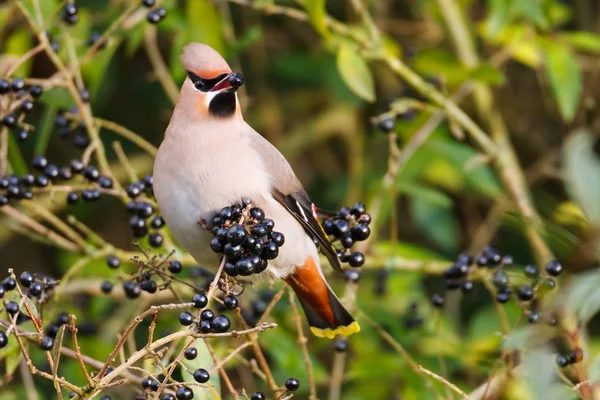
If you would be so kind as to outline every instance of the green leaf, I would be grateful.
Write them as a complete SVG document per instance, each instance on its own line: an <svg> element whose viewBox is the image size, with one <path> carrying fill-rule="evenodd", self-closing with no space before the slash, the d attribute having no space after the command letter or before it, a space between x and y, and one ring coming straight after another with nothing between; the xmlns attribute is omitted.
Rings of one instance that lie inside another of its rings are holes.
<svg viewBox="0 0 600 400"><path fill-rule="evenodd" d="M26 29L17 29L16 31L9 35L5 42L4 54L6 56L10 54L14 56L14 60L10 60L15 62L32 47L31 44L31 33ZM28 76L33 59L31 58L19 66L12 76L23 77Z"/></svg>
<svg viewBox="0 0 600 400"><path fill-rule="evenodd" d="M505 350L515 350L522 349L526 348L529 343L534 332L532 326L522 326L511 331L505 338L502 344L502 348Z"/></svg>
<svg viewBox="0 0 600 400"><path fill-rule="evenodd" d="M128 30L126 38L125 48L125 52L127 56L132 57L141 45L143 41L144 37L145 26L145 20L143 23L139 23L132 28Z"/></svg>
<svg viewBox="0 0 600 400"><path fill-rule="evenodd" d="M60 87L56 87L44 92L39 101L45 104L45 105L67 110L74 106L75 106L75 102L66 88Z"/></svg>
<svg viewBox="0 0 600 400"><path fill-rule="evenodd" d="M210 2L206 0L197 0L193 1L188 1L185 13L187 17L187 43L192 41L205 43L211 46L218 52L223 55L225 54L225 45L222 34L223 30L220 15L214 5Z"/></svg>
<svg viewBox="0 0 600 400"><path fill-rule="evenodd" d="M346 44L342 44L339 49L337 55L337 68L344 81L353 93L365 100L371 102L375 102L375 83L371 71L362 56L358 53L356 49Z"/></svg>
<svg viewBox="0 0 600 400"><path fill-rule="evenodd" d="M60 1L56 0L45 0L41 1L37 0L39 8L44 20L47 21L56 11L59 6L60 8ZM22 0L22 2L25 7L34 18L35 21L38 21L35 17L36 13L35 8L33 4L33 0Z"/></svg>
<svg viewBox="0 0 600 400"><path fill-rule="evenodd" d="M120 41L113 40L102 50L96 55L93 62L88 63L82 67L82 73L85 79L87 87L90 93L94 98L98 96L98 92L102 87L102 83L108 78L107 69L114 56L115 51L119 47Z"/></svg>
<svg viewBox="0 0 600 400"><path fill-rule="evenodd" d="M489 165L483 164L469 169L469 163L472 158L477 156L478 152L472 147L466 144L457 141L453 139L433 138L426 143L424 147L425 149L433 151L436 156L446 161L452 165L467 183L469 189L484 195L492 197L502 196L503 190L492 170ZM446 171L446 174L450 175L452 171Z"/></svg>
<svg viewBox="0 0 600 400"><path fill-rule="evenodd" d="M569 389L558 383L555 371L556 367L555 360L555 356L549 348L542 348L530 352L524 353L523 369L525 380L532 392L535 400L559 400L570 399L572 393Z"/></svg>
<svg viewBox="0 0 600 400"><path fill-rule="evenodd" d="M27 165L23 158L19 145L14 137L13 133L11 132L8 137L9 137L8 150L8 160L13 172L18 175L22 175L27 173L28 169Z"/></svg>
<svg viewBox="0 0 600 400"><path fill-rule="evenodd" d="M600 54L600 35L589 32L577 31L579 32L565 32L559 35L561 38L577 49L591 53Z"/></svg>
<svg viewBox="0 0 600 400"><path fill-rule="evenodd" d="M493 38L497 36L502 30L509 20L509 7L510 1L504 0L489 0L489 13L485 27L486 31L486 35Z"/></svg>
<svg viewBox="0 0 600 400"><path fill-rule="evenodd" d="M320 34L324 36L328 35L328 31L326 23L326 0L304 0L304 6L310 19L311 23Z"/></svg>
<svg viewBox="0 0 600 400"><path fill-rule="evenodd" d="M411 201L411 214L416 220L420 228L439 246L447 252L456 252L458 244L458 223L453 213L451 208L446 207L442 207L437 204L421 198Z"/></svg>
<svg viewBox="0 0 600 400"><path fill-rule="evenodd" d="M589 380L593 383L597 383L600 382L600 354L598 354L593 360L590 365L588 369L588 376Z"/></svg>
<svg viewBox="0 0 600 400"><path fill-rule="evenodd" d="M511 2L511 11L513 15L518 16L524 16L533 21L539 28L546 29L550 26L547 19L543 12L541 1L537 0L518 0Z"/></svg>
<svg viewBox="0 0 600 400"><path fill-rule="evenodd" d="M37 155L43 155L45 152L52 133L52 129L54 125L54 121L57 114L57 107L53 103L44 108L41 121L36 131L36 138L35 149L34 153Z"/></svg>
<svg viewBox="0 0 600 400"><path fill-rule="evenodd" d="M600 311L600 293L597 289L600 285L600 274L596 271L591 271L572 278L567 291L567 297L565 303L565 307L580 321L585 323Z"/></svg>
<svg viewBox="0 0 600 400"><path fill-rule="evenodd" d="M414 57L413 62L414 68L420 73L427 76L442 76L450 87L458 85L470 77L471 71L451 52L437 48L435 49L430 49L420 52Z"/></svg>
<svg viewBox="0 0 600 400"><path fill-rule="evenodd" d="M413 198L418 201L422 200L446 209L452 207L452 198L440 190L412 182L405 181L401 181L396 184L397 193L403 193Z"/></svg>
<svg viewBox="0 0 600 400"><path fill-rule="evenodd" d="M561 114L564 120L568 122L572 121L575 116L578 106L582 89L582 78L580 69L575 56L571 50L566 46L555 42L547 42L545 47L546 59L545 65L549 80Z"/></svg>
<svg viewBox="0 0 600 400"><path fill-rule="evenodd" d="M5 373L8 375L12 375L16 370L23 356L17 341L14 337L9 340L7 345L5 347L0 349L0 360L6 360L6 369ZM24 341L24 345L26 350L28 349L29 345L28 341Z"/></svg>
<svg viewBox="0 0 600 400"><path fill-rule="evenodd" d="M506 82L506 78L502 72L496 68L488 64L482 64L470 73L471 78L475 80L493 85L502 85Z"/></svg>
<svg viewBox="0 0 600 400"><path fill-rule="evenodd" d="M410 243L398 241L392 245L392 242L386 241L379 241L373 244L375 254L393 257L400 259L399 263L401 263L401 259L424 260L433 260L444 261L443 257L433 251Z"/></svg>
<svg viewBox="0 0 600 400"><path fill-rule="evenodd" d="M595 141L595 135L589 131L584 129L580 129L569 135L562 149L563 163L562 175L567 183L566 187L571 196L580 206L585 214L596 226L600 226L600 161L594 152L593 148Z"/></svg>

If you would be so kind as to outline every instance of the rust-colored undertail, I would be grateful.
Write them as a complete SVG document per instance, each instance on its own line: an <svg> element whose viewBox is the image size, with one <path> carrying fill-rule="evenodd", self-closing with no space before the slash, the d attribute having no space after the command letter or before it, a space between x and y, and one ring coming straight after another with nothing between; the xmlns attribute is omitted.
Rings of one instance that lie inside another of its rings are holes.
<svg viewBox="0 0 600 400"><path fill-rule="evenodd" d="M304 264L298 267L293 274L285 278L285 281L292 287L299 299L305 313L312 332L319 337L333 338L337 335L342 335L347 336L360 331L360 326L343 306L326 282L320 272L313 258L309 256Z"/></svg>

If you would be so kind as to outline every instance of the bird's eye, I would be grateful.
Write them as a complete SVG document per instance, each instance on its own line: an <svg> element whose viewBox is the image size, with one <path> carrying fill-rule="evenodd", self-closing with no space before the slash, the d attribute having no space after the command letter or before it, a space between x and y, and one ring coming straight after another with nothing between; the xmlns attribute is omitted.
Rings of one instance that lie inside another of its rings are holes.
<svg viewBox="0 0 600 400"><path fill-rule="evenodd" d="M201 79L195 82L194 81L194 85L196 89L201 90L204 88L205 84L205 82Z"/></svg>
<svg viewBox="0 0 600 400"><path fill-rule="evenodd" d="M189 71L187 71L188 76L197 90L204 90L206 85L204 80L195 74Z"/></svg>

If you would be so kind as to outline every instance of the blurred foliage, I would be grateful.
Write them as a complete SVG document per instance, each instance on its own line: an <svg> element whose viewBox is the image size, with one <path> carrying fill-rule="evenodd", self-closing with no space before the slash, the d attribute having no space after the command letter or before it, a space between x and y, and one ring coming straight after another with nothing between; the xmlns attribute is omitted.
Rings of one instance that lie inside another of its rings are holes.
<svg viewBox="0 0 600 400"><path fill-rule="evenodd" d="M600 322L596 316L600 306L597 264L600 247L600 161L598 157L598 56L600 52L600 11L597 2L558 0L376 0L311 0L159 1L168 14L156 27L148 23L140 0L77 1L79 22L71 27L60 21L61 0L21 0L0 4L0 77L46 79L56 73L51 61L44 53L29 58L13 70L11 66L39 43L15 3L34 14L39 3L45 29L60 47L56 55L70 66L73 54L85 59L91 33L111 30L104 47L81 67L81 81L89 92L94 117L117 122L158 147L173 108L163 79L148 54L153 42L178 87L186 76L178 58L184 45L191 41L205 42L215 48L245 75L246 85L240 95L246 121L285 153L316 204L327 210L362 200L369 206L380 203L376 229L358 285L347 285L330 271L325 271L336 292L355 304L362 331L349 338L341 396L329 399L421 399L460 398L443 383L415 372L401 347L415 363L447 379L475 399L591 399L600 381ZM79 338L83 353L104 361L128 322L153 301L147 297L134 301L99 294L99 283L106 278L115 281L124 273L105 267L105 254L96 256L60 249L30 234L6 213L0 219L0 268L64 276L84 255L90 258L70 279L89 288L44 305L44 321L65 309L94 328ZM448 292L444 311L430 305L431 294L445 291L440 262L448 264L464 249L476 254L489 242L514 259L516 267L506 268L515 287L526 283L521 267L536 260L527 231L532 225L567 271L555 288L542 296L544 285L536 286L542 318L538 324L527 324L530 308L512 298L507 304L496 303L490 273L476 271L473 293ZM443 122L430 129L427 124L440 107L381 62L381 53L398 58L447 97L470 91L460 105L495 140L512 146L542 224L538 227L522 214L500 169L450 113L442 112ZM46 91L25 121L35 127L28 142L18 143L15 132L2 127L1 134L7 145L8 173L21 175L31 170L32 156L43 154L59 166L81 156L81 149L60 137L54 118L77 105L66 88L58 83ZM98 202L66 207L63 191L39 200L42 206L65 219L72 214L117 249L135 252L123 201L106 195ZM294 376L302 382L296 398L308 398L308 376L288 306L282 299L270 316L280 326L258 337L278 384ZM120 140L138 178L152 171L152 158L133 142L102 126L99 134L118 179L125 185L132 182L111 144ZM0 351L0 400L23 399L27 396L19 368L22 356L14 339ZM336 354L333 342L310 338L309 347L319 398L328 398ZM227 364L236 388L268 392L266 384L248 372L249 367L235 357ZM505 125L509 137L497 139L494 122L477 108L477 89L490 89L490 103ZM402 151L416 144L412 154L399 166L389 189L382 185L390 157L391 142ZM576 347L584 351L582 363L559 370L554 357ZM59 373L80 386L86 382L75 360L63 359ZM239 298L250 310L269 283L261 282ZM173 312L158 320L156 332L173 332L177 314ZM53 398L52 382L34 377L39 398ZM479 59L475 66L462 58L465 42L474 45ZM377 122L391 116L395 119L391 139L377 128ZM189 368L208 367L213 361L204 353ZM41 351L30 350L34 365L45 365ZM175 258L186 256L170 242L156 254L176 250ZM219 357L228 355L228 343L214 342ZM124 386L117 396L131 398L135 388ZM145 322L135 336L139 343L146 341ZM458 11L465 23L445 17L450 10ZM34 209L21 210L51 227ZM422 322L416 326L407 322L415 311ZM124 258L122 270L132 272L135 266ZM5 116L8 104L0 99L0 116ZM545 323L555 315L560 319L554 327ZM216 374L211 383L225 392ZM290 18L279 6L294 9ZM396 344L386 340L381 330L389 333ZM378 49L364 45L378 39ZM140 247L148 248L148 239L140 239ZM194 263L187 258L186 272ZM30 321L20 326L32 330Z"/></svg>

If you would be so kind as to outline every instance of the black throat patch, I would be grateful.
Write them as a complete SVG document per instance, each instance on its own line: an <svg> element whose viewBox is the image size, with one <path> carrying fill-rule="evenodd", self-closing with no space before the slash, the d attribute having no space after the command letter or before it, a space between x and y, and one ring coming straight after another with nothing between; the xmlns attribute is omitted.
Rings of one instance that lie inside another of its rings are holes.
<svg viewBox="0 0 600 400"><path fill-rule="evenodd" d="M220 93L213 98L209 105L209 113L214 116L223 118L228 117L234 114L236 110L236 97L234 92L224 92Z"/></svg>

